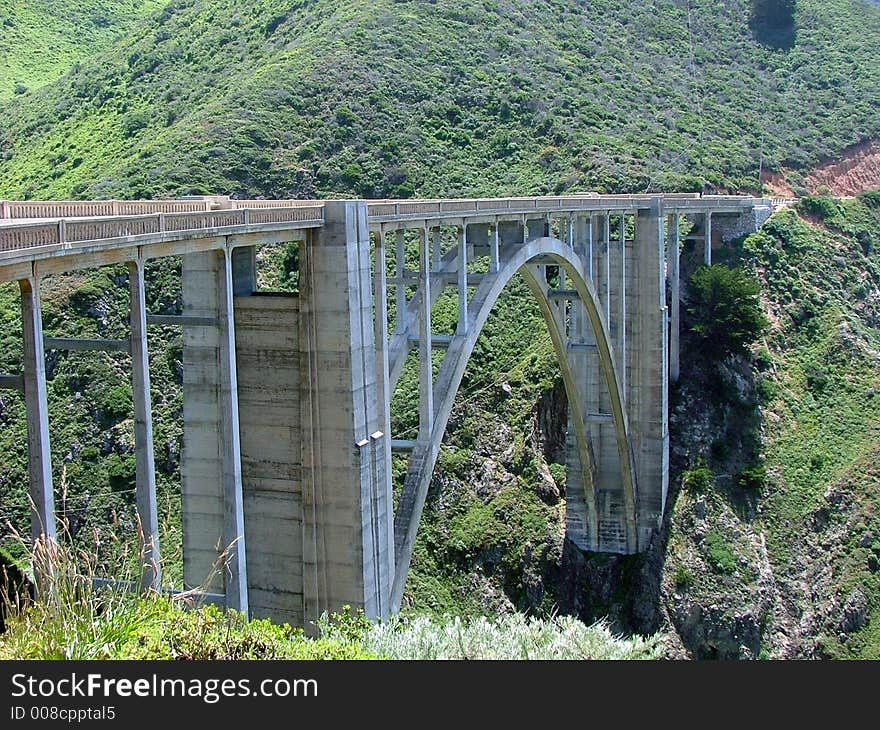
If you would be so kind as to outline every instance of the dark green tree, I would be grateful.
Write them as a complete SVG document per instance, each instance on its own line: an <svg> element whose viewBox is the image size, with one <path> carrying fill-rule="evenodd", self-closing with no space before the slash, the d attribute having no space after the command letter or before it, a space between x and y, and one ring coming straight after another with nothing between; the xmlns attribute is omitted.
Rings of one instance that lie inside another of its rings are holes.
<svg viewBox="0 0 880 730"><path fill-rule="evenodd" d="M793 45L795 37L795 22L796 0L751 0L751 6L749 23L757 39L762 43L779 48L788 48Z"/></svg>
<svg viewBox="0 0 880 730"><path fill-rule="evenodd" d="M758 338L767 325L767 321L762 311L759 297L760 285L755 277L740 268L733 268L723 265L701 266L691 277L690 298L688 310L691 320L691 330L700 341L700 351L715 361L721 361L731 355L746 354L750 345Z"/></svg>

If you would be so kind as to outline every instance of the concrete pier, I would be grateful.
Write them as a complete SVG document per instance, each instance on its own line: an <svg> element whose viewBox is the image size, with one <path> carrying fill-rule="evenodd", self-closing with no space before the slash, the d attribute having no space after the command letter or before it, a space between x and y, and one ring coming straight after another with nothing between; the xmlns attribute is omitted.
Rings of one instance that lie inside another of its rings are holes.
<svg viewBox="0 0 880 730"><path fill-rule="evenodd" d="M131 328L130 345L132 360L132 386L134 413L136 471L136 502L143 542L142 562L143 568L142 587L157 590L161 588L161 566L154 452L146 312L144 281L144 262L140 258L128 263L131 303L130 324Z"/></svg>

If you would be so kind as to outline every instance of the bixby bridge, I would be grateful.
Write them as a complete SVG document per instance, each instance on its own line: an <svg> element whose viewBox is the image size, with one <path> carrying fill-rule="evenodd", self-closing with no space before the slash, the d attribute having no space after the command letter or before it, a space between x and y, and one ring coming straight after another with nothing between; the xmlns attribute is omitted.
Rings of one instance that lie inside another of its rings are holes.
<svg viewBox="0 0 880 730"><path fill-rule="evenodd" d="M668 383L678 376L680 224L685 221L709 263L714 241L755 230L772 211L773 201L737 196L583 194L565 197L391 201L247 201L213 197L158 201L2 202L0 213L0 282L19 282L24 327L22 372L0 375L0 387L22 391L26 406L33 538L55 538L56 523L45 363L46 349L123 351L131 354L135 440L137 509L144 535L144 586L162 588L147 332L151 325L180 326L183 334L183 441L181 458L184 576L187 586L201 586L220 560L224 566L206 589L205 598L254 615L302 625L346 604L363 607L368 616L385 616L399 609L422 509L455 396L482 327L500 293L515 274L521 274L541 308L555 349L569 404L566 468L567 537L584 550L632 554L646 548L663 515L668 483ZM59 273L121 263L128 265L131 298L130 337L120 341L43 336L40 296ZM299 241L299 293L273 296L258 287L258 246ZM145 307L145 264L152 259L181 256L183 307L179 314L150 314ZM391 399L411 350L418 350L419 424L416 438L398 439L391 431ZM458 321L452 332L436 332L431 309L449 286L458 293ZM405 481L395 507L391 476L392 450L409 457Z"/></svg>

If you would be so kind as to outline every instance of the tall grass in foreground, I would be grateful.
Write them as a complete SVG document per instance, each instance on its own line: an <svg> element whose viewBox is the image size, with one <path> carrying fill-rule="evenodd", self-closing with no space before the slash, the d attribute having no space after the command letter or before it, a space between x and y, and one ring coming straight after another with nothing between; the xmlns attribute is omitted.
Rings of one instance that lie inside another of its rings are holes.
<svg viewBox="0 0 880 730"><path fill-rule="evenodd" d="M1 597L7 629L0 637L0 659L370 659L654 659L663 654L660 637L615 637L604 622L588 626L571 617L539 619L517 614L467 620L453 618L442 622L426 617L398 618L376 625L346 607L342 613L323 617L318 621L319 639L305 638L302 629L276 625L265 619L247 621L242 614L212 606L199 606L198 590L170 597L153 591L139 592L131 590L142 582L137 571L101 587L95 585L98 563L97 554L73 547L67 540L38 540L29 553L35 577L36 601L15 592L15 584L7 582ZM122 564L138 565L137 555Z"/></svg>
<svg viewBox="0 0 880 730"><path fill-rule="evenodd" d="M37 600L32 601L7 583L1 596L7 627L0 656L4 658L77 659L95 658L96 652L108 654L131 638L132 631L157 610L153 601L137 599L124 582L98 589L93 585L96 572L95 555L85 550L77 550L66 543L39 539L29 551L34 576Z"/></svg>

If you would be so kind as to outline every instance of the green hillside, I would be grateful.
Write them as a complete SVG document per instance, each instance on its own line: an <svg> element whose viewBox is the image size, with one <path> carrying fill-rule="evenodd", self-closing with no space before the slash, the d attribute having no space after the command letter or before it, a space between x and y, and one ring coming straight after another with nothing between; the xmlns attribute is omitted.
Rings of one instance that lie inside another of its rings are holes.
<svg viewBox="0 0 880 730"><path fill-rule="evenodd" d="M54 81L76 64L89 58L108 47L117 36L127 31L149 13L165 4L166 0L83 0L72 3L61 0L0 0L0 100L5 100L15 94L25 94Z"/></svg>
<svg viewBox="0 0 880 730"><path fill-rule="evenodd" d="M799 0L792 30L769 35L753 25L747 0L626 2L558 0L364 2L183 0L142 4L128 30L93 55L28 72L28 90L0 103L0 198L147 197L205 192L277 197L529 194L593 189L607 191L756 189L759 165L803 171L860 140L880 137L880 8L859 0ZM880 225L875 196L842 203L817 198L773 218L762 233L726 254L758 272L771 325L765 352L724 366L732 401L711 402L719 368L700 368L700 357L683 358L692 387L673 394L675 418L694 427L673 430L674 465L687 473L659 551L638 557L585 556L564 541L565 487L560 444L567 417L559 374L538 308L518 281L499 300L465 374L423 517L405 597L408 613L477 616L519 611L545 616L558 610L648 635L665 628L695 656L877 656L879 528L876 521L877 377ZM128 357L119 354L53 352L46 367L58 507L80 547L98 541L96 573L112 574L130 562L119 536L135 537L133 427ZM180 583L179 476L182 365L179 332L158 326L150 331L156 452L167 582ZM58 276L45 289L44 321L49 336L124 337L129 306L125 266ZM0 522L27 531L27 490L23 403L17 393L0 393ZM20 361L20 314L16 289L0 285L0 372L16 372ZM180 306L179 263L166 261L148 265L148 310L174 314ZM406 371L395 399L394 433L403 436L417 421L410 392L416 373ZM456 321L455 297L444 297L434 310L437 325ZM51 28L69 39L79 35L63 24L89 16L82 3ZM274 274L285 271L285 250L274 250L261 261ZM21 545L2 530L0 545L21 557ZM37 3L16 3L16 11L37 19ZM37 83L70 68L70 73L39 89ZM399 482L405 462L394 459Z"/></svg>
<svg viewBox="0 0 880 730"><path fill-rule="evenodd" d="M229 0L208 3L182 0L147 18L113 46L59 82L2 107L0 197L144 196L199 192L284 196L347 194L382 196L533 193L583 189L626 190L756 188L762 147L764 168L808 166L880 131L880 66L877 62L880 12L861 0L800 0L792 48L760 44L749 25L749 2L577 2L573 0L427 2L351 2L258 0L245 6Z"/></svg>

